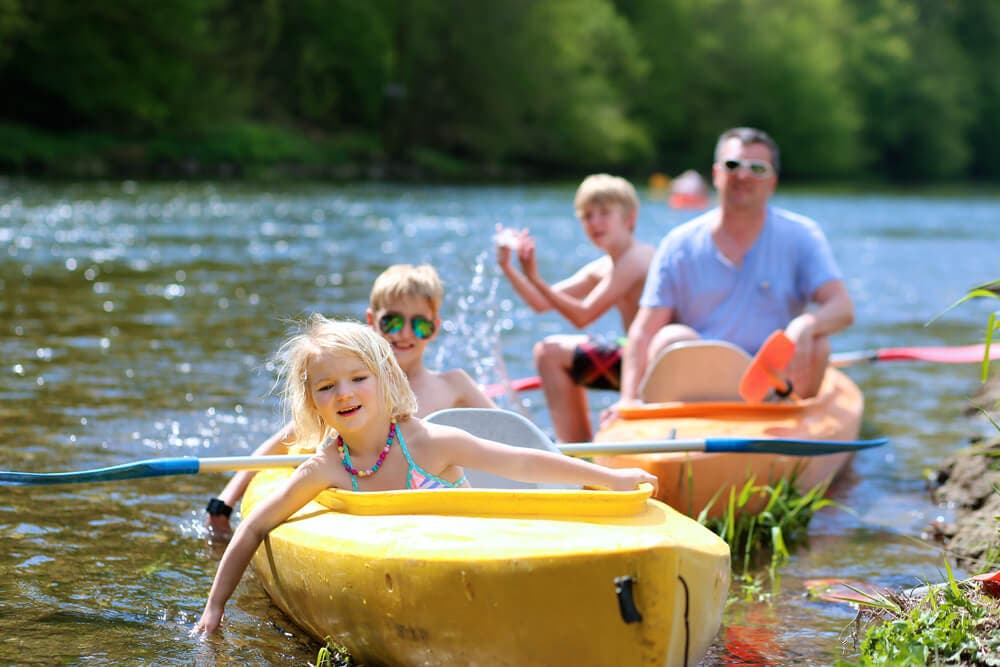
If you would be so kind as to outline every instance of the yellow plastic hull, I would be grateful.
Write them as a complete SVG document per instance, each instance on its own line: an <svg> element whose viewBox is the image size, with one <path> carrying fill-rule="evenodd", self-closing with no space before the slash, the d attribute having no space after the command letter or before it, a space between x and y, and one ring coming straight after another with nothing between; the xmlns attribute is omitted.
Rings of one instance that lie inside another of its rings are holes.
<svg viewBox="0 0 1000 667"><path fill-rule="evenodd" d="M713 437L761 437L833 440L852 440L858 438L863 410L863 396L857 386L840 371L829 369L820 392L816 397L798 402L754 405L734 402L649 404L625 410L620 418L600 430L594 441L607 442ZM850 461L851 453L803 457L761 454L705 453L701 452L624 455L595 457L595 461L613 467L640 467L659 477L659 487L656 497L685 514L696 516L711 502L710 516L718 516L726 510L732 487L738 492L752 476L758 485L794 477L799 489L805 491L831 479ZM760 509L767 500L762 495L747 505L748 512Z"/></svg>
<svg viewBox="0 0 1000 667"><path fill-rule="evenodd" d="M469 489L370 493L327 491L270 534L253 558L254 571L275 603L318 641L332 636L365 665L694 665L704 653L719 629L729 585L730 548L712 533L649 496L649 488L632 492L540 490L510 491ZM288 476L287 470L258 473L242 502L247 513ZM617 595L615 579L629 576L634 583L632 601L642 621L626 623L627 596Z"/></svg>

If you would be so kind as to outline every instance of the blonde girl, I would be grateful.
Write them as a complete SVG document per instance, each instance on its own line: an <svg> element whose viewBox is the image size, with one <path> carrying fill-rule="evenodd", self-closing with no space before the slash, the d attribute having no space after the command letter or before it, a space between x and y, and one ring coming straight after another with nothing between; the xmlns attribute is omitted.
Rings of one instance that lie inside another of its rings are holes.
<svg viewBox="0 0 1000 667"><path fill-rule="evenodd" d="M301 443L319 446L317 454L299 467L283 488L260 504L239 526L222 559L203 613L193 631L213 633L221 622L225 604L238 583L257 547L268 533L323 490L330 487L360 491L461 487L468 486L463 469L467 467L526 482L574 484L628 490L645 481L655 485L655 477L639 469L612 469L541 450L514 447L479 438L457 428L429 423L415 417L416 399L386 340L361 323L329 320L320 315L313 315L298 334L291 337L279 350L284 403Z"/></svg>

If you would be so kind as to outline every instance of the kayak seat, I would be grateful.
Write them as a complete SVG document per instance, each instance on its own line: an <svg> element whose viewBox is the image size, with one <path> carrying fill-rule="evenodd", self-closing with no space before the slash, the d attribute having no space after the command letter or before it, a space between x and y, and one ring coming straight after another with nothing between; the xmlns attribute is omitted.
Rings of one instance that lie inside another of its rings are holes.
<svg viewBox="0 0 1000 667"><path fill-rule="evenodd" d="M640 399L644 402L651 403L680 401L685 402L697 402L742 401L738 391L741 377L750 365L751 357L742 349L730 342L711 340L695 340L675 343L665 348L657 356L641 382L639 390Z"/></svg>
<svg viewBox="0 0 1000 667"><path fill-rule="evenodd" d="M479 437L511 445L539 449L557 453L561 452L550 439L537 425L518 413L506 410L481 408L451 408L434 412L424 419L430 422L459 428ZM579 486L528 483L512 480L485 472L466 468L465 472L472 488L524 489L539 488L551 489L568 488L580 489Z"/></svg>

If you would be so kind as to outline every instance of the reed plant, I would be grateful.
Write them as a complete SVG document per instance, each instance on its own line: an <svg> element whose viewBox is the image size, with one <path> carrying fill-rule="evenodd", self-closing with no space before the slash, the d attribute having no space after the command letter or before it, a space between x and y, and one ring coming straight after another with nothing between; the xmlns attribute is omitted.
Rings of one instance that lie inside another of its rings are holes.
<svg viewBox="0 0 1000 667"><path fill-rule="evenodd" d="M790 557L790 549L805 541L812 516L820 509L837 503L824 497L830 483L822 483L802 494L798 488L795 476L780 479L774 484L758 484L752 475L739 490L731 486L724 513L715 519L707 516L718 499L718 493L698 515L697 521L723 538L729 545L734 557L733 564L741 563L744 576L764 559L769 560L769 570L773 578L777 568ZM753 510L762 498L766 501L762 510Z"/></svg>
<svg viewBox="0 0 1000 667"><path fill-rule="evenodd" d="M994 589L974 580L957 581L947 560L943 561L948 576L944 584L926 587L926 594L891 593L875 596L863 593L858 614L851 626L850 636L861 655L853 662L839 661L838 666L909 665L964 665L1000 667L1000 602ZM989 375L989 350L1000 327L1000 311L989 314L984 357L981 367L981 380L986 383ZM1000 298L1000 280L974 287L944 312L973 299ZM994 543L979 560L979 571L984 572L996 569L1000 563L1000 545ZM986 409L980 410L999 433L1000 424ZM993 452L984 450L972 454L995 456ZM1000 489L994 484L992 492L1000 494ZM990 468L994 470L997 463L991 462Z"/></svg>
<svg viewBox="0 0 1000 667"><path fill-rule="evenodd" d="M309 667L356 667L356 664L348 650L336 642L330 637L326 637L326 642L324 646L320 648L317 655L315 664L310 663Z"/></svg>
<svg viewBox="0 0 1000 667"><path fill-rule="evenodd" d="M852 661L837 661L838 667L866 667L886 665L959 665L1000 667L1000 600L988 594L974 581L957 581L946 559L947 580L944 585L928 586L926 595L919 596L890 592L880 595L873 595L854 589L865 599L859 603L859 612L850 628L849 638L860 651L858 658Z"/></svg>

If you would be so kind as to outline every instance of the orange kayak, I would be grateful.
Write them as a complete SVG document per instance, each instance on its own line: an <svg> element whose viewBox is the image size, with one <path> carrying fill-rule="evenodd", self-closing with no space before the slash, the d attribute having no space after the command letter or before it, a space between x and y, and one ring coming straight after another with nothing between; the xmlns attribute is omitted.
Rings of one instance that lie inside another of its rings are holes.
<svg viewBox="0 0 1000 667"><path fill-rule="evenodd" d="M863 408L863 396L857 386L842 372L831 368L827 372L819 394L814 398L776 403L749 404L738 400L675 400L623 409L619 417L598 432L594 442L612 442L709 437L765 437L828 440L855 440L859 434ZM691 452L598 456L594 461L613 467L640 467L658 476L659 486L656 497L683 513L695 517L715 498L708 516L720 516L727 505L731 487L739 491L751 477L759 484L773 483L782 478L794 478L800 491L804 492L831 479L844 468L853 454L848 452L806 457L752 453L713 453ZM752 503L746 508L751 512L762 507L765 499L760 497L756 506ZM704 384L703 376L692 381Z"/></svg>

